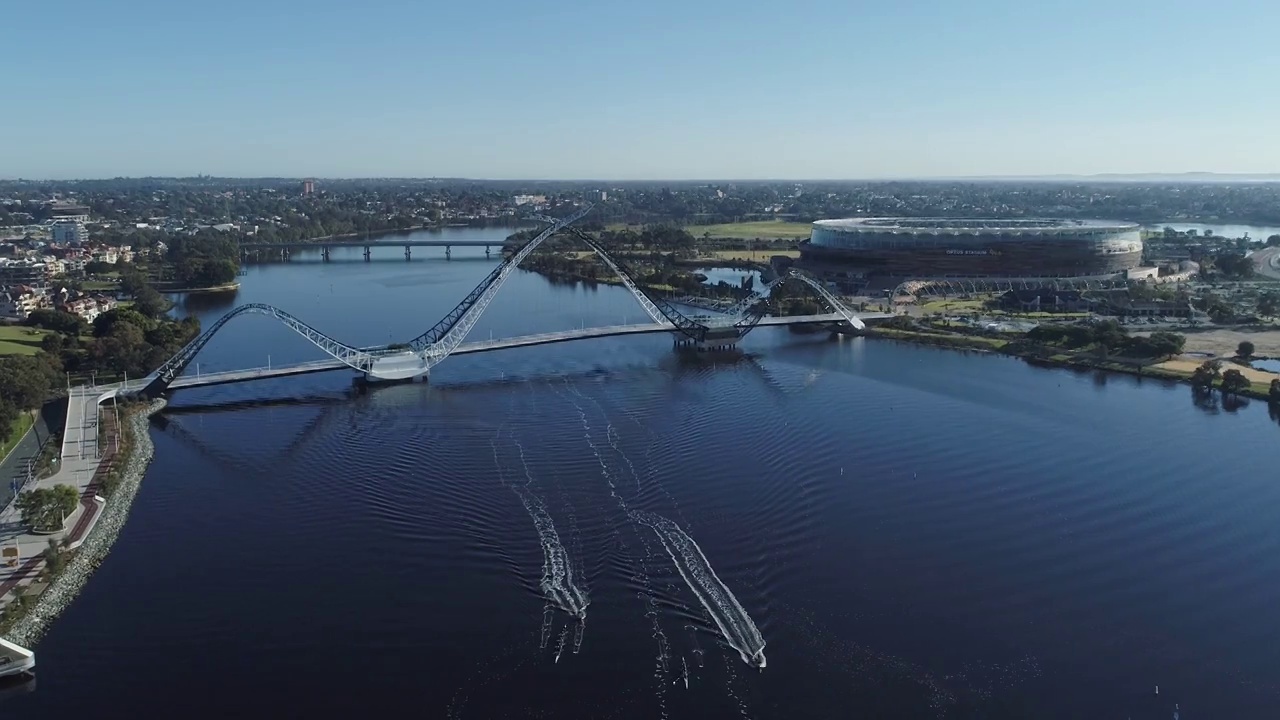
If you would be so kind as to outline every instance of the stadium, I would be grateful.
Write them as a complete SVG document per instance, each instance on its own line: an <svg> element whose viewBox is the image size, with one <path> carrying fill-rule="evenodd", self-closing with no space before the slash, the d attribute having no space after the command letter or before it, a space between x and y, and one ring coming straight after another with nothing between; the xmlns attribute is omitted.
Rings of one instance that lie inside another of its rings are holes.
<svg viewBox="0 0 1280 720"><path fill-rule="evenodd" d="M1057 279L1123 279L1139 268L1144 250L1138 224L1089 220L1027 219L871 218L821 220L814 223L810 238L800 244L799 266L850 293L887 288L905 280L954 278L1042 280Z"/></svg>

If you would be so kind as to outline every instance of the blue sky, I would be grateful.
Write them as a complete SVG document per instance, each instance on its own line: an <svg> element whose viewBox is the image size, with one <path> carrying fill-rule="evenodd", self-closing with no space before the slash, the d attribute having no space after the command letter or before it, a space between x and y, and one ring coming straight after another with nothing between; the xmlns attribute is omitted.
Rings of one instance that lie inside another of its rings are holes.
<svg viewBox="0 0 1280 720"><path fill-rule="evenodd" d="M0 56L9 101L0 118L0 177L62 178L128 175L449 176L500 178L837 178L1169 172L1280 172L1280 4L1270 0L923 0L758 2L754 0L651 0L643 2L373 1L8 0L1 13Z"/></svg>

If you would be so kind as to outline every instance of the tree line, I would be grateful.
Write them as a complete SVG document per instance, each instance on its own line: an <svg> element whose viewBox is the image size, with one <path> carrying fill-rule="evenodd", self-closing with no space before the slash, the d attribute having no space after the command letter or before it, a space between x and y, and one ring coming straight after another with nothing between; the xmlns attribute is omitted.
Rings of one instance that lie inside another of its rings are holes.
<svg viewBox="0 0 1280 720"><path fill-rule="evenodd" d="M1147 336L1130 336L1126 327L1111 319L1092 323L1062 324L1041 324L1026 333L1027 339L1040 344L1055 346L1071 350L1096 349L1107 355L1116 355L1139 358L1168 357L1182 353L1186 338L1180 334L1158 330Z"/></svg>

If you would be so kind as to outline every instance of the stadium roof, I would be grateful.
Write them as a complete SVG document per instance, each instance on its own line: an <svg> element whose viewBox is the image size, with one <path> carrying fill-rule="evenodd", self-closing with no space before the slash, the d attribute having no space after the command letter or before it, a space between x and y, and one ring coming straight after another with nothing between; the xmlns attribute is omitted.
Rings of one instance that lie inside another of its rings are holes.
<svg viewBox="0 0 1280 720"><path fill-rule="evenodd" d="M1007 232L1014 233L1066 233L1082 230L1102 230L1123 231L1140 229L1137 223L1096 220L1029 218L1000 219L992 218L927 218L870 217L823 220L813 222L814 227L838 231L915 234Z"/></svg>

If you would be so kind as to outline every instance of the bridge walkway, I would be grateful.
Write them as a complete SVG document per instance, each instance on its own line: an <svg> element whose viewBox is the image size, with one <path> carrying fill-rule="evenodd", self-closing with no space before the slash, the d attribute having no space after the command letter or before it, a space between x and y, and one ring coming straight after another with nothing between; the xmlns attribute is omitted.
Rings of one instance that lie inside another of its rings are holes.
<svg viewBox="0 0 1280 720"><path fill-rule="evenodd" d="M648 323L640 324L607 326L528 335L511 338L467 342L460 345L453 351L453 355L473 354L520 347L538 346L585 339L671 332L675 329L668 324ZM332 358L276 367L267 367L179 376L169 385L171 389L188 388L331 371L348 367L340 361ZM759 326L784 326L823 323L842 323L845 319L837 313L815 315L761 318ZM860 315L864 319L882 319L890 316L878 314Z"/></svg>

